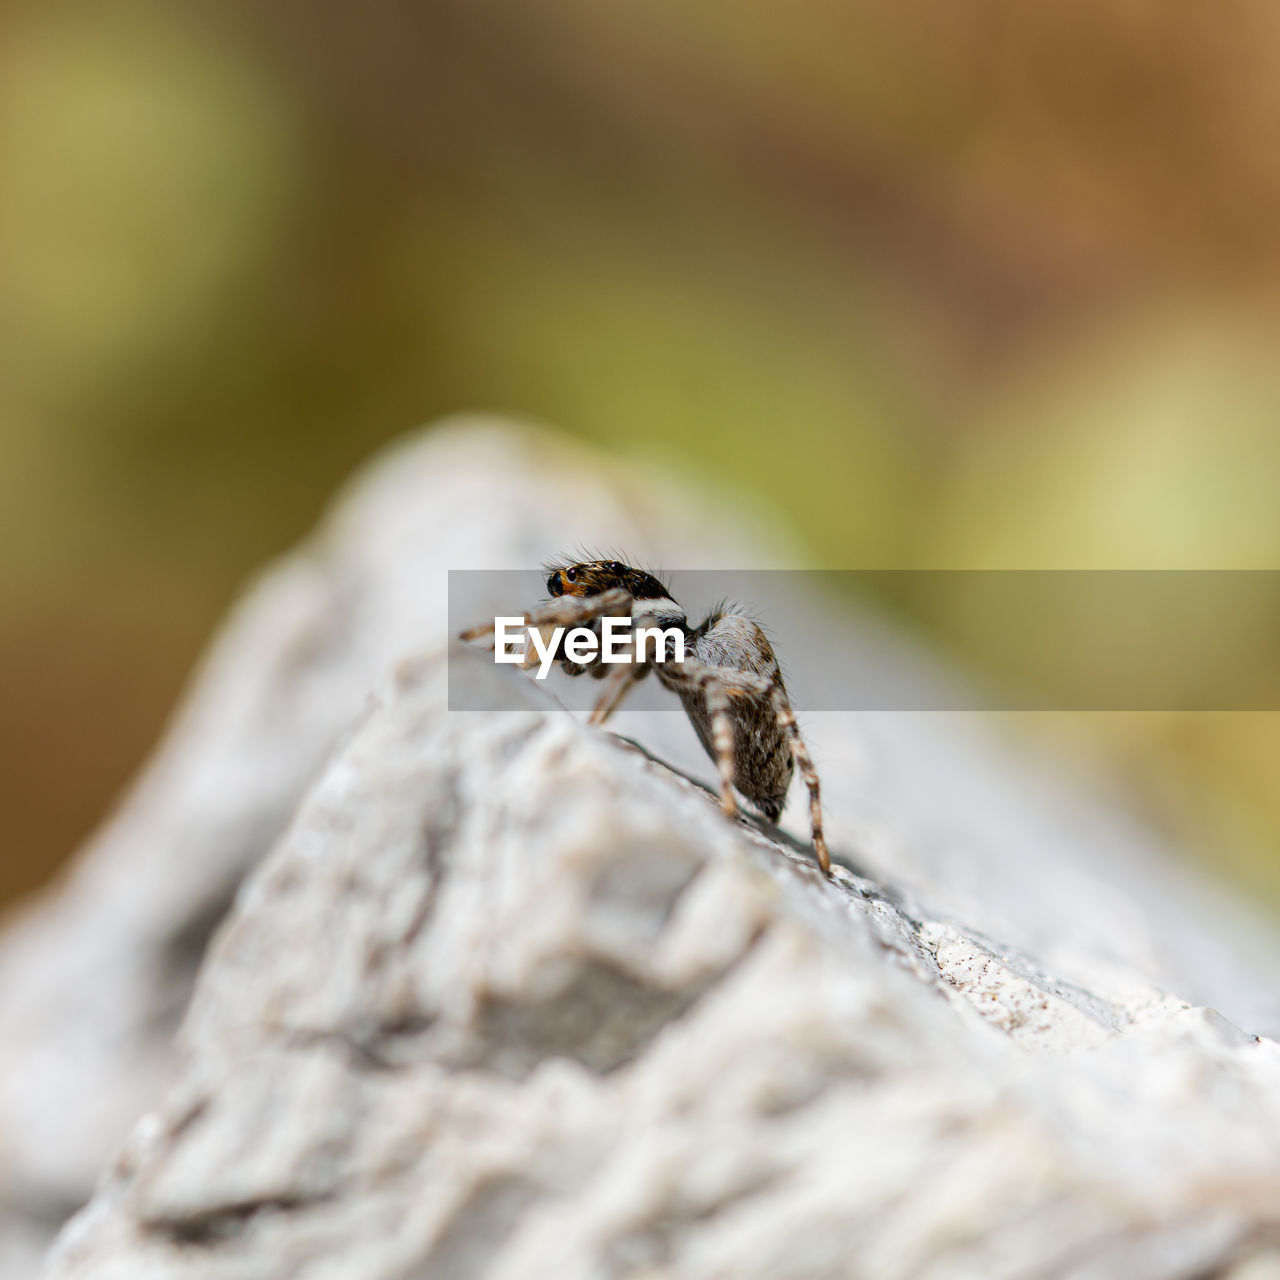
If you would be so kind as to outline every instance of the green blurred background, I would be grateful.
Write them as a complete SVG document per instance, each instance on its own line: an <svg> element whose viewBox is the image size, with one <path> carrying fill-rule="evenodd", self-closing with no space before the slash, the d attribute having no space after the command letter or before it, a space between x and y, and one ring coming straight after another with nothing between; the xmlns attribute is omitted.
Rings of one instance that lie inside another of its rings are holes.
<svg viewBox="0 0 1280 1280"><path fill-rule="evenodd" d="M541 418L617 450L669 459L767 497L795 520L818 563L842 567L1275 567L1280 540L1275 478L1280 460L1280 10L1272 0L1038 0L855 0L498 4L489 0L126 4L14 2L0 9L0 898L32 888L76 846L150 746L202 642L249 570L300 535L353 463L400 430L455 408L492 408ZM1088 716L1059 724L1186 844L1280 908L1280 718L1260 714Z"/></svg>

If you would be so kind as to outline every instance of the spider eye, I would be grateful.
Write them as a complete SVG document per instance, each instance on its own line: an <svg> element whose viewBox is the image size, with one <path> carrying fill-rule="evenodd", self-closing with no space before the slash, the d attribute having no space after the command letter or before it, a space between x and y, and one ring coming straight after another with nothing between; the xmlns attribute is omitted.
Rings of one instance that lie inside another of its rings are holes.
<svg viewBox="0 0 1280 1280"><path fill-rule="evenodd" d="M621 574L623 567L620 563L615 561L616 562L611 562L610 567L611 572L617 575Z"/></svg>
<svg viewBox="0 0 1280 1280"><path fill-rule="evenodd" d="M560 580L560 573L558 571L550 573L546 583L548 594L554 597L557 597L563 594L563 586Z"/></svg>
<svg viewBox="0 0 1280 1280"><path fill-rule="evenodd" d="M578 574L576 568L570 568L565 573L565 578L571 583L576 582Z"/></svg>

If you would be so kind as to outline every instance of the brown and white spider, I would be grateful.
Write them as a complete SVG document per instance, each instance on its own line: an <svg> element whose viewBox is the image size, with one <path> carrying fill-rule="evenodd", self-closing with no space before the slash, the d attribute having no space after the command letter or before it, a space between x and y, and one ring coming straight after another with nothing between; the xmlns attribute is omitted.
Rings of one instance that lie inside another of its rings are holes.
<svg viewBox="0 0 1280 1280"><path fill-rule="evenodd" d="M555 660L568 674L610 679L591 714L590 724L603 725L637 681L653 670L661 684L678 695L702 744L719 769L721 809L729 816L737 814L734 787L770 821L778 821L796 767L808 788L812 841L822 872L830 873L830 860L823 832L819 781L787 696L776 656L761 628L745 614L717 609L695 627L661 581L649 573L616 560L593 560L550 566L546 585L552 601L522 618L528 628L587 627L598 635L603 617L629 617L637 623L681 630L685 640L684 660L668 659L657 646L648 656L642 645L631 662L606 667L600 652L582 663L559 651ZM469 641L494 637L495 625L490 623L465 631L460 638Z"/></svg>

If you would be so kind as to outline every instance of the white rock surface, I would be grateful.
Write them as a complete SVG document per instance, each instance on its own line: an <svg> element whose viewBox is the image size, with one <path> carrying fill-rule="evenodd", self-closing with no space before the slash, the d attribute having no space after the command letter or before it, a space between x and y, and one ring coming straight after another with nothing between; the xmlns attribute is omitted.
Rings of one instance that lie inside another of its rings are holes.
<svg viewBox="0 0 1280 1280"><path fill-rule="evenodd" d="M34 1275L34 1256L141 1112L122 1161L63 1243L58 1275L542 1275L517 1261L563 1255L564 1274L741 1275L1200 1275L1247 1257L1259 1275L1275 1189L1272 1047L1233 1030L1280 1031L1274 938L1113 813L1020 759L963 716L810 714L804 720L825 780L833 841L868 879L825 887L765 838L724 824L687 783L564 716L445 715L432 664L389 686L388 671L444 642L447 568L528 566L576 542L618 545L667 567L795 564L786 536L676 491L660 476L595 459L545 436L469 421L412 440L372 466L312 541L261 580L226 627L151 767L63 884L0 938L0 1276ZM908 646L868 620L815 600L806 630L817 647L895 679L915 662ZM169 1047L207 937L323 768L320 782L272 859L244 893L191 1013L176 1070ZM635 712L616 723L661 758L711 774L681 715ZM383 703L328 767L382 685Z"/></svg>
<svg viewBox="0 0 1280 1280"><path fill-rule="evenodd" d="M618 542L668 564L692 563L678 548L684 538L710 563L739 563L714 506L700 526L678 513L694 505L671 483L657 483L647 471L597 460L552 436L486 420L453 421L390 449L365 470L313 539L270 571L248 592L212 647L160 748L135 786L61 883L12 921L0 937L0 1277L30 1277L59 1224L87 1198L107 1156L158 1090L170 1060L170 1045L204 947L242 878L279 836L305 787L366 705L371 690L396 660L445 642L448 569L528 566L576 541Z"/></svg>
<svg viewBox="0 0 1280 1280"><path fill-rule="evenodd" d="M440 658L409 666L311 791L277 851L247 883L206 964L181 1040L181 1069L159 1108L140 1123L90 1208L66 1232L51 1274L59 1280L363 1278L836 1277L1201 1276L1244 1261L1280 1218L1280 1046L1240 1032L1219 1015L1115 978L1090 993L997 951L916 901L848 871L826 884L802 851L721 817L711 797L652 760L560 713L449 714ZM476 679L517 678L476 657Z"/></svg>

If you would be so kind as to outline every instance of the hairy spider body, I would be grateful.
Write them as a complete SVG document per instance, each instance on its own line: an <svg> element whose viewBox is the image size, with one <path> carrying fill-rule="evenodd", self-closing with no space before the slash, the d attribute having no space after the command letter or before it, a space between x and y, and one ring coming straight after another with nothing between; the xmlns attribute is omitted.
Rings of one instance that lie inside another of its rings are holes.
<svg viewBox="0 0 1280 1280"><path fill-rule="evenodd" d="M730 692L730 703L734 732L733 755L733 785L771 821L777 822L782 812L795 767L787 736L768 695L744 691ZM717 611L688 633L689 650L695 658L718 670L751 672L785 693L779 664L760 626L744 615ZM659 680L678 695L704 748L713 760L717 758L711 718L703 691L685 682L671 681L663 666L655 668Z"/></svg>
<svg viewBox="0 0 1280 1280"><path fill-rule="evenodd" d="M601 618L629 616L644 625L680 629L685 639L684 661L638 657L624 665L606 664L601 656L580 663L560 652L555 660L569 674L610 680L591 714L592 724L604 724L635 684L652 670L661 684L679 697L701 743L719 769L721 807L728 815L736 814L735 788L771 822L780 818L794 770L798 767L809 792L811 829L815 852L822 870L829 873L830 863L822 825L819 782L786 694L778 661L762 629L746 615L720 607L695 627L661 581L647 572L615 560L591 560L550 567L546 585L552 600L523 619L530 628L587 627L599 633ZM493 623L464 632L461 639L472 640L493 635Z"/></svg>

